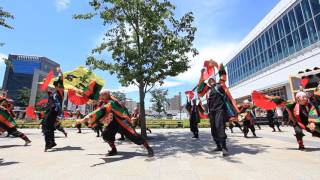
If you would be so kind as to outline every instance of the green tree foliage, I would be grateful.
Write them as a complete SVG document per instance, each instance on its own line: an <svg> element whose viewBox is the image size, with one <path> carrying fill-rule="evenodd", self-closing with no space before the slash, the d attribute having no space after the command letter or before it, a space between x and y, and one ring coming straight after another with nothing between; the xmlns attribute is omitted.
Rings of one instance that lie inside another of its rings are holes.
<svg viewBox="0 0 320 180"><path fill-rule="evenodd" d="M121 84L127 86L134 84L139 88L141 125L142 135L146 136L145 117L145 95L158 83L162 84L167 77L173 77L185 71L189 68L190 57L197 55L197 51L193 46L196 29L192 24L194 20L192 12L187 13L179 19L176 19L174 15L175 6L167 0L90 0L89 3L93 8L93 12L85 14L74 15L74 19L90 19L97 16L101 19L103 24L107 29L102 42L96 48L92 50L92 55L88 57L86 64L94 68L108 71L112 74L116 74ZM104 59L102 53L106 50L112 55L112 59Z"/></svg>
<svg viewBox="0 0 320 180"><path fill-rule="evenodd" d="M24 107L28 106L30 97L31 91L29 88L25 87L23 87L23 88L19 90L19 95L17 99L17 102L14 104L18 106Z"/></svg>
<svg viewBox="0 0 320 180"><path fill-rule="evenodd" d="M156 89L150 92L152 97L150 101L152 102L152 109L160 114L162 112L166 113L166 112L165 108L168 103L167 97L168 93L168 90Z"/></svg>
<svg viewBox="0 0 320 180"><path fill-rule="evenodd" d="M14 19L14 16L10 13L6 11L5 12L1 6L0 9L0 26L2 26L9 29L13 29L13 26L12 26L7 23L7 19ZM0 42L0 47L4 45L5 44Z"/></svg>
<svg viewBox="0 0 320 180"><path fill-rule="evenodd" d="M125 103L126 99L126 95L123 93L119 91L115 91L117 92L112 92L112 96L113 96L119 100L120 102Z"/></svg>
<svg viewBox="0 0 320 180"><path fill-rule="evenodd" d="M17 102L15 102L15 105L23 107L25 107L29 105L29 102L31 93L31 89L27 88L28 87L23 87L23 88L19 90L19 95L17 99ZM36 97L36 102L37 102L42 99L47 98L48 98L48 96L46 92L42 92L38 91Z"/></svg>

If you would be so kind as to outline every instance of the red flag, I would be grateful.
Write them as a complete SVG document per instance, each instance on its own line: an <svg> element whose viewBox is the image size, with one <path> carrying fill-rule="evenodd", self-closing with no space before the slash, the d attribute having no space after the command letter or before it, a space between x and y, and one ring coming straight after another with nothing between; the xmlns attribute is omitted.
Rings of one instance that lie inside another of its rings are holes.
<svg viewBox="0 0 320 180"><path fill-rule="evenodd" d="M40 88L41 91L45 91L48 87L50 83L54 76L54 74L53 70L50 70L50 71L44 81Z"/></svg>
<svg viewBox="0 0 320 180"><path fill-rule="evenodd" d="M36 103L36 106L41 106L48 103L48 99L42 99Z"/></svg>
<svg viewBox="0 0 320 180"><path fill-rule="evenodd" d="M256 91L253 91L252 94L252 99L255 105L260 108L267 110L271 110L276 108L277 106L274 102L268 99L262 94Z"/></svg>
<svg viewBox="0 0 320 180"><path fill-rule="evenodd" d="M68 92L68 98L73 104L78 105L82 105L86 104L89 100L89 98L85 96L77 95L76 91L71 89L69 89Z"/></svg>
<svg viewBox="0 0 320 180"><path fill-rule="evenodd" d="M70 117L70 113L68 111L64 111L64 116L65 118L69 118Z"/></svg>
<svg viewBox="0 0 320 180"><path fill-rule="evenodd" d="M205 110L205 109L202 104L200 97L199 100L199 105L198 103L197 107L199 111L200 120L201 119L208 119L208 115Z"/></svg>
<svg viewBox="0 0 320 180"><path fill-rule="evenodd" d="M36 119L36 115L34 107L33 107L29 105L26 109L26 116L32 119Z"/></svg>
<svg viewBox="0 0 320 180"><path fill-rule="evenodd" d="M307 88L306 87L309 82L309 78L305 77L304 77L300 80L300 84L303 88Z"/></svg>
<svg viewBox="0 0 320 180"><path fill-rule="evenodd" d="M192 91L186 91L185 93L188 98L189 102L190 101L194 98L194 92Z"/></svg>
<svg viewBox="0 0 320 180"><path fill-rule="evenodd" d="M202 78L205 80L209 79L210 76L215 73L215 71L214 67L218 67L218 65L216 64L217 63L211 60L207 61L205 61L203 67L207 68L206 69L206 71L202 74Z"/></svg>

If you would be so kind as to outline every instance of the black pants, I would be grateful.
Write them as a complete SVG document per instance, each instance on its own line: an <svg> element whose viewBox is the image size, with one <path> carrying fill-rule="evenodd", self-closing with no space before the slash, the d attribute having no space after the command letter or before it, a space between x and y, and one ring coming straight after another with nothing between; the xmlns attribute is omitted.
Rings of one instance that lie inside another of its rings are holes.
<svg viewBox="0 0 320 180"><path fill-rule="evenodd" d="M54 136L55 124L58 114L59 113L54 110L55 109L51 109L48 113L45 120L44 125L44 130L45 142L45 146L49 148L54 145L55 145L55 140Z"/></svg>
<svg viewBox="0 0 320 180"><path fill-rule="evenodd" d="M293 126L294 128L296 138L299 142L300 139L302 141L303 140L303 136L305 136L304 132L303 134L303 129L298 125L297 124ZM316 131L312 132L307 126L306 131L312 134L312 136L320 138L320 133Z"/></svg>
<svg viewBox="0 0 320 180"><path fill-rule="evenodd" d="M280 123L277 119L271 118L269 118L269 125L275 132L275 125L277 127L279 131L281 131L280 127Z"/></svg>
<svg viewBox="0 0 320 180"><path fill-rule="evenodd" d="M141 145L145 143L145 140L141 135L137 134L133 128L123 123L119 123L117 120L113 120L104 130L102 133L103 138L106 142L111 143L113 143L115 140L115 136L117 133L124 134L125 137L129 139L133 142L138 145Z"/></svg>
<svg viewBox="0 0 320 180"><path fill-rule="evenodd" d="M294 125L294 129L296 138L298 141L302 141L303 137L304 136L305 136L302 129L299 125Z"/></svg>
<svg viewBox="0 0 320 180"><path fill-rule="evenodd" d="M60 122L56 122L55 125L55 129L65 134L66 134L66 132Z"/></svg>
<svg viewBox="0 0 320 180"><path fill-rule="evenodd" d="M19 131L18 131L16 127L10 127L5 124L0 122L0 128L7 131L9 133L7 134L15 137L19 137L25 141L30 141L27 136L23 133Z"/></svg>
<svg viewBox="0 0 320 180"><path fill-rule="evenodd" d="M77 124L74 126L78 129L78 133L81 133L81 129L82 125L81 123Z"/></svg>
<svg viewBox="0 0 320 180"><path fill-rule="evenodd" d="M215 142L225 143L227 136L225 132L226 123L225 116L226 118L225 113L223 110L218 110L220 111L210 111L209 118L210 118L211 132L213 138Z"/></svg>
<svg viewBox="0 0 320 180"><path fill-rule="evenodd" d="M97 123L97 125L92 129L97 133L97 137L101 136L100 135L100 131L102 135L103 129L103 124L101 123Z"/></svg>
<svg viewBox="0 0 320 180"><path fill-rule="evenodd" d="M232 132L233 132L233 128L236 127L237 127L242 131L243 131L241 125L237 122L229 122L229 127L231 131Z"/></svg>
<svg viewBox="0 0 320 180"><path fill-rule="evenodd" d="M244 129L243 127L243 131L245 136L246 137L249 131L249 129L250 129L253 135L256 136L255 131L254 123L253 122L249 120L245 120L243 123Z"/></svg>
<svg viewBox="0 0 320 180"><path fill-rule="evenodd" d="M198 124L196 120L191 120L190 118L190 131L195 135L193 136L198 136L199 131L198 128Z"/></svg>

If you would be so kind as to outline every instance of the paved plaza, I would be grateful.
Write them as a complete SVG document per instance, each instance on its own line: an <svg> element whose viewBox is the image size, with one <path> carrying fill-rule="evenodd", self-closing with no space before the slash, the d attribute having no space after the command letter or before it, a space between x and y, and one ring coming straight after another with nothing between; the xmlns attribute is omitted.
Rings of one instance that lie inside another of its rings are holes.
<svg viewBox="0 0 320 180"><path fill-rule="evenodd" d="M56 132L57 147L48 152L43 152L44 142L40 129L20 129L26 133L33 142L30 146L24 147L22 139L0 137L0 180L15 179L23 179L30 180L43 179L47 180L54 179L79 179L129 180L133 179L158 180L173 180L177 179L192 180L235 179L239 180L252 179L299 179L303 180L320 179L319 167L320 163L320 139L314 138L308 134L305 138L306 152L297 151L297 145L291 128L284 128L284 132L273 133L267 126L263 126L261 130L257 131L258 138L244 138L237 128L234 134L228 132L231 157L222 158L220 153L213 152L214 146L210 134L210 129L200 129L200 140L192 139L188 129L154 129L150 137L150 143L155 149L155 158L148 158L144 149L127 141L121 142L117 141L119 155L107 158L106 153L109 148L107 144L100 138L95 137L95 133L89 129L85 129L82 134L77 134L75 129L67 129L69 137L65 138L62 133Z"/></svg>

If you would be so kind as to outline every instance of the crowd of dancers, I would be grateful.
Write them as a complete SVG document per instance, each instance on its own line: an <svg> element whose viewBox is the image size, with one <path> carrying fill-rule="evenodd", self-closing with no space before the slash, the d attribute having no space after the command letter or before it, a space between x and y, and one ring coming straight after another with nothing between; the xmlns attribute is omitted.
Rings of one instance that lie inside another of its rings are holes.
<svg viewBox="0 0 320 180"><path fill-rule="evenodd" d="M301 151L305 149L303 141L304 131L311 133L315 137L320 137L320 86L311 92L306 92L301 87L301 91L296 94L294 101L287 101L276 96L270 96L254 91L252 95L252 102L245 100L239 104L233 99L229 90L226 85L227 75L223 65L211 60L205 62L198 85L194 90L185 92L188 98L186 108L190 114L190 129L193 134L193 138L199 138L199 133L198 124L202 118L208 118L210 123L211 134L216 145L215 151L221 151L223 156L229 156L229 151L227 145L227 137L226 130L227 124L233 134L233 127L238 127L247 139L250 131L255 138L257 136L255 126L261 129L258 123L256 125L256 108L265 109L269 125L273 131L281 131L280 126L280 122L275 118L275 114L279 108L283 109L292 125L294 129L298 147ZM123 104L108 91L101 90L98 100L92 100L93 110L90 114L83 115L78 108L74 114L78 120L75 125L79 134L83 125L91 128L97 133L97 137L102 136L103 140L109 144L110 148L107 155L112 156L117 154L117 149L115 145L115 137L118 132L121 136L122 141L125 137L129 140L138 145L142 145L147 151L147 155L151 157L154 156L154 151L143 136L136 132L136 128L140 127L139 109L135 109L131 115ZM44 135L45 145L44 150L45 152L56 146L54 131L59 129L67 138L67 133L62 126L58 118L65 114L63 110L63 102L65 93L64 82L64 77L60 69L57 69L58 77L52 82L53 88L46 88L48 99L45 103L39 104L37 116L42 126L42 131ZM31 142L27 136L18 130L13 111L13 101L4 96L0 96L0 133L6 132L15 137L19 137L25 141L25 145L29 145ZM207 103L207 108L202 104L203 98ZM92 96L87 90L85 95ZM217 69L218 73L214 73ZM194 92L196 89L196 97ZM151 129L147 130L151 133Z"/></svg>
<svg viewBox="0 0 320 180"><path fill-rule="evenodd" d="M215 151L222 151L223 156L228 156L229 154L226 142L227 137L226 128L228 123L232 133L234 127L238 127L243 133L246 139L250 131L255 138L257 136L255 126L261 127L256 122L256 108L263 109L266 111L266 117L271 128L275 132L277 128L281 133L279 118L276 117L276 112L282 112L277 115L282 117L285 121L293 126L299 150L306 150L303 142L304 130L310 133L315 137L320 137L320 85L311 91L304 91L305 83L301 83L300 91L295 96L295 100L291 101L287 101L277 96L270 96L254 91L252 94L253 103L248 100L248 99L239 104L233 99L226 85L227 77L223 64L218 65L215 61L211 60L204 62L204 67L201 71L201 75L199 83L195 89L190 91L186 91L187 103L186 108L190 115L190 129L193 134L193 138L199 138L198 124L202 116L207 116L210 122L212 136L216 146ZM206 109L202 104L203 100L207 102ZM219 71L215 75L215 69ZM196 89L197 99L194 92Z"/></svg>

